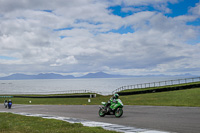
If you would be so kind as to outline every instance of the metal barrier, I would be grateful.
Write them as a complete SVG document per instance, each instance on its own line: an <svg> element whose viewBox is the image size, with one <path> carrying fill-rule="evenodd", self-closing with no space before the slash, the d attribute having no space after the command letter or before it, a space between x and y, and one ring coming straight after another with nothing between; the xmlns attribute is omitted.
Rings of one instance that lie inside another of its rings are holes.
<svg viewBox="0 0 200 133"><path fill-rule="evenodd" d="M101 92L94 91L88 90L67 90L65 91L50 91L47 93L56 94L66 94L64 93L68 94L81 93L92 93L101 94ZM41 91L40 93L42 93ZM46 92L45 91L45 93L46 93Z"/></svg>
<svg viewBox="0 0 200 133"><path fill-rule="evenodd" d="M27 94L70 94L85 93L90 93L103 94L100 92L88 90L67 90L65 91L49 91L41 92L43 91L39 92L24 92L16 95ZM9 95L11 95L10 93Z"/></svg>
<svg viewBox="0 0 200 133"><path fill-rule="evenodd" d="M13 96L0 96L0 98L13 98Z"/></svg>
<svg viewBox="0 0 200 133"><path fill-rule="evenodd" d="M116 93L124 90L135 89L147 88L156 87L166 86L175 85L187 83L197 82L200 81L200 77L197 77L193 78L189 78L181 79L171 80L163 81L155 82L147 83L139 84L131 85L123 86L117 89L112 92L114 94Z"/></svg>
<svg viewBox="0 0 200 133"><path fill-rule="evenodd" d="M81 94L83 95L79 94L75 94L77 95L64 95L50 96L23 96L25 95L21 96L17 95L18 96L12 96L15 98L95 98L96 96L96 94Z"/></svg>

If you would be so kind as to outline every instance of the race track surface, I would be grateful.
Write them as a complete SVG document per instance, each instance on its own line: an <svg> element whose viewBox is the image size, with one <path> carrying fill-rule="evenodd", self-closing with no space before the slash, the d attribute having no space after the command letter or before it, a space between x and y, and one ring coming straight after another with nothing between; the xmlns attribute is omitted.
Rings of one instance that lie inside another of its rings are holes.
<svg viewBox="0 0 200 133"><path fill-rule="evenodd" d="M84 119L92 121L109 123L122 125L132 127L149 129L154 130L183 133L200 133L200 107L169 107L163 106L165 107L159 106L124 106L124 115L120 118L116 118L112 115L103 117L99 117L98 114L99 106L95 105L30 105L13 105L12 109L4 108L3 103L0 107L0 112L26 113L51 115L63 117L68 117Z"/></svg>

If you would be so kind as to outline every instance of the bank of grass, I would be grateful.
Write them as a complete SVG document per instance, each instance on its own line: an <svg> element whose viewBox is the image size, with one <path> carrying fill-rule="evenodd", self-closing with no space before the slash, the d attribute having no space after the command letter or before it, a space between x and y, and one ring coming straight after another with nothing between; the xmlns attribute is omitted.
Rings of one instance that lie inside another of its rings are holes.
<svg viewBox="0 0 200 133"><path fill-rule="evenodd" d="M108 101L108 99L112 96L107 96L97 95L97 97L96 98L0 98L0 103L3 103L4 99L11 99L13 102L13 104L33 104L48 105L97 105L101 103L103 101ZM46 95L33 95L35 96L48 96ZM88 102L88 99L90 99L91 102ZM79 94L74 94L77 95ZM32 96L32 95L28 95L31 96ZM31 103L30 102L31 100Z"/></svg>
<svg viewBox="0 0 200 133"><path fill-rule="evenodd" d="M25 116L8 113L0 113L0 132L3 133L57 133L55 132L62 133L103 133L101 132L108 133L117 133L113 131L104 130L103 128L99 127L86 127L79 123L72 124L64 121L51 119L47 119L36 117Z"/></svg>
<svg viewBox="0 0 200 133"><path fill-rule="evenodd" d="M135 92L140 91L152 90L156 90L164 88L166 88L170 87L168 88L173 87L178 87L190 85L195 85L200 84L200 81L196 82L188 83L179 84L171 85L169 85L157 87L141 88L137 89L130 89L119 91L122 92L132 92L137 91Z"/></svg>
<svg viewBox="0 0 200 133"><path fill-rule="evenodd" d="M165 92L156 93L152 93L136 95L125 96L121 96L121 100L127 105L144 105L161 106L181 106L196 107L200 107L200 88L192 88L194 89L181 90Z"/></svg>
<svg viewBox="0 0 200 133"><path fill-rule="evenodd" d="M172 91L156 93L139 94L137 95L120 96L120 98L124 104L125 105L144 105L163 106L183 106L196 107L200 107L200 88L188 88L190 89ZM97 95L97 97L95 98L90 98L91 102L87 102L89 98L12 98L13 104L27 104L54 105L100 105L102 101L106 101L105 102L109 100L111 96L107 96ZM0 101L2 104L5 98L0 98ZM28 102L31 101L31 103Z"/></svg>

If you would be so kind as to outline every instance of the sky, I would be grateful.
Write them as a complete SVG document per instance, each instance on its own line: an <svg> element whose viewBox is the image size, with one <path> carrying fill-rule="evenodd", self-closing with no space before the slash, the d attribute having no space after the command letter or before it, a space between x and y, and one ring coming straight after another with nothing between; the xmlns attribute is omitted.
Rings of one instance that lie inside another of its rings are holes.
<svg viewBox="0 0 200 133"><path fill-rule="evenodd" d="M200 0L72 0L0 0L0 76L5 76L17 73L29 74L50 73L57 73L65 75L69 75L80 76L87 73L101 71L111 74L134 75L157 75L161 74L172 75L187 74L200 75Z"/></svg>

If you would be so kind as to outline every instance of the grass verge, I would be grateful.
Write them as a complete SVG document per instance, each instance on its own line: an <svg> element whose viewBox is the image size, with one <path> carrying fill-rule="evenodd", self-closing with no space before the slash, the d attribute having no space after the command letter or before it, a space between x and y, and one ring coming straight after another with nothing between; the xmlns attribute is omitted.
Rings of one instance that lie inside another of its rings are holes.
<svg viewBox="0 0 200 133"><path fill-rule="evenodd" d="M120 97L124 104L129 105L145 105L162 106L181 106L196 107L200 107L200 88L195 88L191 89L183 90L164 92L158 93L153 93L136 95L122 96Z"/></svg>
<svg viewBox="0 0 200 133"><path fill-rule="evenodd" d="M200 84L200 82L193 82L191 83L187 83L179 84L171 85L156 87L143 88L135 89L130 89L119 91L122 92L132 92L137 91L135 92L140 91L153 90L155 90L164 88L177 87L185 86L190 85L195 85Z"/></svg>
<svg viewBox="0 0 200 133"><path fill-rule="evenodd" d="M114 131L107 131L100 127L86 127L79 123L72 124L64 121L51 119L47 119L36 117L25 116L8 113L0 113L0 132L3 133L22 133L20 132L27 133L103 133L101 132L108 133L117 133Z"/></svg>
<svg viewBox="0 0 200 133"><path fill-rule="evenodd" d="M193 88L191 89L181 90L165 92L155 93L144 94L132 95L124 96L120 96L120 98L124 104L125 105L145 105L164 106L183 106L196 107L200 107L200 88ZM109 100L111 96L105 96L97 95L97 97L95 98L91 98L91 102L88 102L88 98L12 98L13 104L39 104L43 105L47 104L52 105L97 105L101 104L102 101L106 101L105 102ZM3 103L5 98L0 98L0 103ZM31 101L31 103L28 102Z"/></svg>

